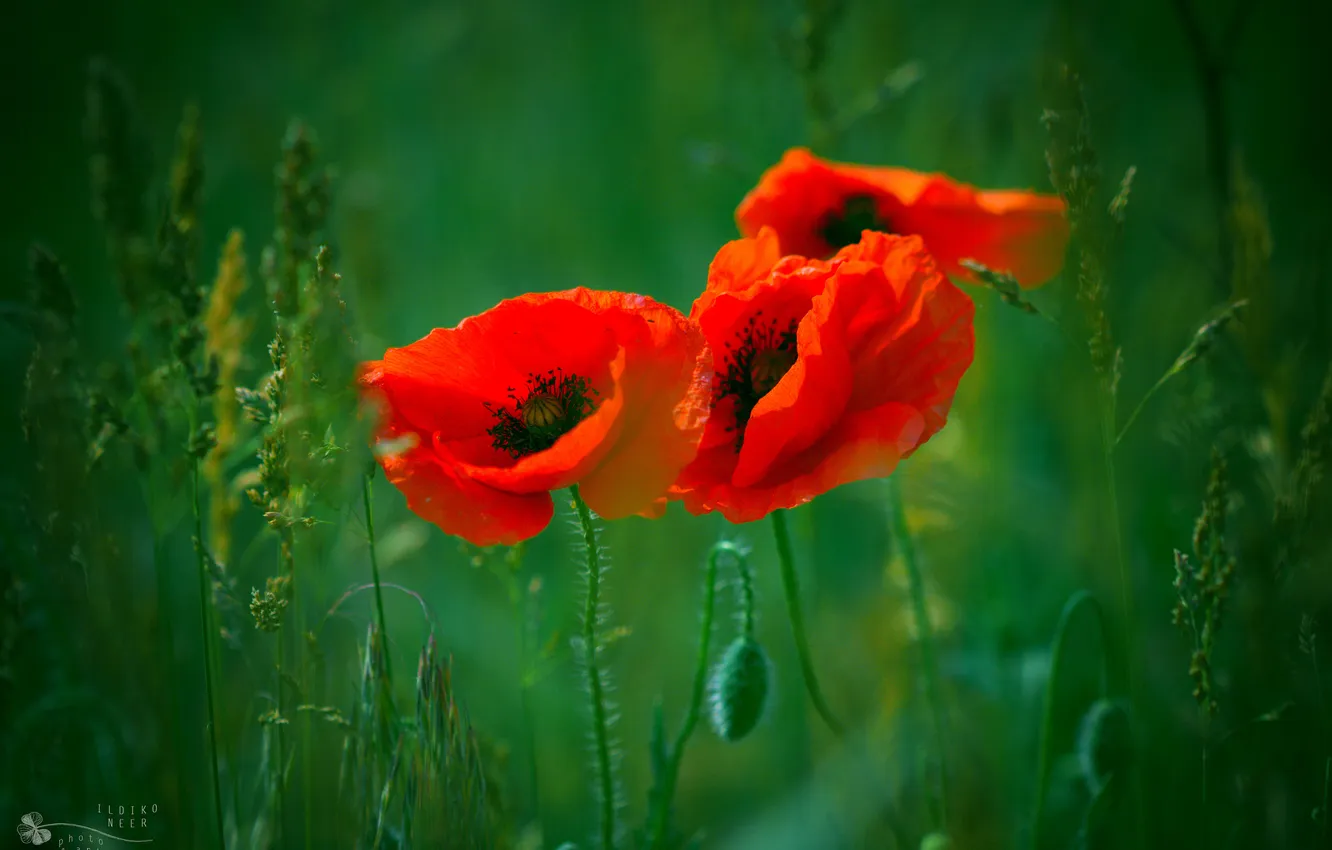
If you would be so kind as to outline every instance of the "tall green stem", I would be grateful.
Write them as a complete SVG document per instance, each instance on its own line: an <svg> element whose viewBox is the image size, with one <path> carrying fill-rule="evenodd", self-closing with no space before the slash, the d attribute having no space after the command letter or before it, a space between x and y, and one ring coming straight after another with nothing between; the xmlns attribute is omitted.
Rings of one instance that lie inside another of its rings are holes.
<svg viewBox="0 0 1332 850"><path fill-rule="evenodd" d="M304 815L304 850L313 850L314 814L313 753L312 729L313 716L305 711L301 720L301 741L303 784L302 790ZM312 701L309 646L300 627L301 620L299 607L293 604L292 618L297 626L296 637L299 646L300 672L304 701ZM384 653L387 659L387 645Z"/></svg>
<svg viewBox="0 0 1332 850"><path fill-rule="evenodd" d="M600 666L599 651L600 590L602 566L591 511L581 497L578 486L574 485L570 489L572 500L579 518L586 554L586 572L587 588L582 634L585 665L592 717L600 799L600 833L602 850L615 850L615 802L607 712L605 704L605 684Z"/></svg>
<svg viewBox="0 0 1332 850"><path fill-rule="evenodd" d="M935 754L938 761L938 778L934 788L933 810L937 829L944 831L947 827L947 793L948 784L947 751L945 732L945 712L941 694L939 670L935 649L933 629L929 614L925 587L906 517L905 504L895 477L887 478L893 534L907 574L909 592L920 650L922 673L932 724Z"/></svg>
<svg viewBox="0 0 1332 850"><path fill-rule="evenodd" d="M201 622L203 631L207 709L209 730L209 751L212 773L212 785L217 830L218 846L224 850L226 846L221 798L218 759L217 729L214 702L213 668L211 647L212 635L211 596L211 582L204 543L200 497L200 481L199 458L195 455L192 462L192 496L194 520L195 547L200 578L200 588Z"/></svg>
<svg viewBox="0 0 1332 850"><path fill-rule="evenodd" d="M1088 591L1078 591L1067 601L1060 616L1051 648L1050 666L1043 703L1042 722L1039 741L1037 786L1031 826L1031 849L1039 848L1040 829L1043 819L1050 775L1053 767L1053 754L1052 745L1055 705L1067 636L1077 613L1085 607L1096 616L1102 644L1102 694L1104 698L1108 680L1108 660L1104 654L1110 646L1106 620L1100 605Z"/></svg>
<svg viewBox="0 0 1332 850"><path fill-rule="evenodd" d="M1120 599L1121 652L1122 657L1118 659L1118 673L1122 678L1122 685L1132 697L1134 689L1134 674L1132 662L1132 640L1133 606L1131 580L1125 554L1122 531L1114 457L1117 438L1115 390L1106 387L1102 403L1102 454L1106 483L1110 526L1114 549Z"/></svg>
<svg viewBox="0 0 1332 850"><path fill-rule="evenodd" d="M388 632L384 609L379 566L377 556L371 493L371 488L374 471L373 465L363 477L363 501L369 553L371 563L377 613L381 635L385 642L385 678L391 688L392 679L390 654L388 650Z"/></svg>
<svg viewBox="0 0 1332 850"><path fill-rule="evenodd" d="M1119 663L1113 666L1118 668L1124 690L1128 696L1132 716L1136 718L1140 709L1135 668L1133 659L1136 653L1134 627L1135 618L1131 575L1128 566L1123 539L1114 456L1118 433L1116 427L1116 390L1108 384L1104 389L1102 409L1102 451L1109 507L1111 528L1115 551L1120 597ZM1143 786L1140 775L1132 779L1135 808L1135 831L1141 844L1145 827L1145 802L1143 796ZM1141 724L1133 723L1136 750L1142 752L1140 731Z"/></svg>
<svg viewBox="0 0 1332 850"><path fill-rule="evenodd" d="M846 734L844 728L827 705L818 682L808 645L800 602L800 591L784 509L777 509L771 514L788 612L803 677L809 697L817 712L834 735L840 739Z"/></svg>
<svg viewBox="0 0 1332 850"><path fill-rule="evenodd" d="M273 726L276 741L275 776L275 816L274 820L276 839L279 845L282 841L285 806L286 762L284 724L279 722ZM285 590L291 600L295 600L293 537L291 529L282 529L279 551L279 573L290 580ZM276 712L280 721L284 719L284 693L285 641L286 629L280 629L276 634L275 692Z"/></svg>

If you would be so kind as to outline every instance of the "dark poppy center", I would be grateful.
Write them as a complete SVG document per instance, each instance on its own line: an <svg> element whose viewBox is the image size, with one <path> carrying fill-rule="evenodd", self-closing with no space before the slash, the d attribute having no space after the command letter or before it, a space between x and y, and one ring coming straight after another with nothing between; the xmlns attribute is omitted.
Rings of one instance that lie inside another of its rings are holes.
<svg viewBox="0 0 1332 850"><path fill-rule="evenodd" d="M890 224L879 216L876 199L870 195L859 194L849 196L843 201L842 209L831 211L825 215L819 224L818 233L834 252L846 246L858 243L864 230L891 233Z"/></svg>
<svg viewBox="0 0 1332 850"><path fill-rule="evenodd" d="M796 343L798 320L792 319L784 324L776 319L765 319L761 310L755 313L735 336L735 341L724 343L727 353L724 367L719 373L715 389L715 402L730 396L735 400L735 424L727 429L736 432L737 452L743 443L744 430L757 403L776 386L797 360Z"/></svg>
<svg viewBox="0 0 1332 850"><path fill-rule="evenodd" d="M596 392L586 379L574 374L565 374L561 369L553 369L544 374L529 373L524 391L509 386L507 395L512 404L496 407L487 402L483 404L496 420L496 424L487 430L492 439L492 447L517 459L548 449L562 436L571 430L594 410Z"/></svg>

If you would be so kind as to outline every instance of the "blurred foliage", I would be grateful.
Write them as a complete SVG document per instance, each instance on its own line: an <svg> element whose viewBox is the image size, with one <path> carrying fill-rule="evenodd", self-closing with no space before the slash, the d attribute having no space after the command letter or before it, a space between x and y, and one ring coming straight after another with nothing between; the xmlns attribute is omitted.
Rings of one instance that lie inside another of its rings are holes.
<svg viewBox="0 0 1332 850"><path fill-rule="evenodd" d="M0 211L2 441L10 449L0 489L0 817L96 823L98 805L157 804L147 833L164 846L206 846L213 832L203 669L213 663L227 846L348 846L392 770L415 777L415 796L390 799L397 823L449 793L472 831L525 849L586 841L596 827L583 701L568 639L577 629L579 586L563 514L517 558L463 546L413 517L381 476L372 490L388 635L378 635L359 483L367 453L345 399L326 402L347 419L293 425L300 483L322 494L265 510L294 521L295 594L279 638L257 631L243 609L250 590L268 587L289 534L260 511L218 509L261 482L253 470L264 430L219 410L201 577L190 522L189 451L200 439L183 401L223 385L260 387L278 362L266 348L294 302L305 305L286 342L334 353L296 371L307 416L359 357L372 357L519 293L582 285L638 291L687 309L718 246L734 236L733 207L785 148L817 138L818 154L942 171L978 185L1050 189L1042 111L1058 107L1059 67L1072 61L1083 83L1104 194L1137 168L1105 279L1104 314L1120 352L1119 422L1153 391L1113 453L1121 528L1107 504L1100 400L1073 272L1024 297L1038 316L976 286L978 351L947 428L898 473L930 592L948 703L951 847L1020 847L1030 839L1040 717L1055 621L1074 590L1118 600L1114 535L1121 534L1134 598L1136 772L1086 778L1086 716L1102 694L1097 639L1071 633L1052 716L1052 772L1041 846L1305 848L1328 840L1329 726L1318 634L1332 616L1327 458L1332 357L1326 121L1317 81L1332 78L1327 5L1010 2L681 3L166 3L23 5L10 11L3 46L8 201ZM821 728L802 690L768 529L684 515L609 523L600 539L616 560L605 589L623 629L605 654L617 681L627 822L642 822L652 781L653 705L677 718L690 698L704 560L717 538L738 532L753 548L758 638L772 661L765 717L743 741L728 744L700 727L682 760L672 817L680 835L725 848L917 847L932 830L921 780L930 738L904 581L879 481L834 490L790 515L812 644L828 700L856 732L840 745ZM1224 616L1206 638L1207 712L1194 699L1198 644L1171 623L1175 551L1225 555ZM323 172L305 171L291 118L317 131ZM271 778L287 770L288 800L275 810ZM1192 543L1201 513L1225 536ZM283 644L296 686L272 671ZM187 102L198 120L172 136ZM206 653L201 621L222 638ZM201 579L215 608L200 613Z"/></svg>

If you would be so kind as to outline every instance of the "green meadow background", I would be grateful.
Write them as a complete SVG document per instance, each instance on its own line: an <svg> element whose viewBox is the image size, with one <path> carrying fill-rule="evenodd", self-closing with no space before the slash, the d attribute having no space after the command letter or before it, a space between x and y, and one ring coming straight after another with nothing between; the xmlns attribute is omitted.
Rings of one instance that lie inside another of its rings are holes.
<svg viewBox="0 0 1332 850"><path fill-rule="evenodd" d="M203 278L209 278L229 228L244 231L253 284L238 309L255 320L240 383L263 374L271 329L256 260L273 233L273 175L289 120L303 118L335 174L330 236L361 358L372 358L520 293L582 286L642 292L687 311L720 244L735 237L734 206L785 149L811 139L801 80L785 44L805 9L795 2L550 3L530 2L52 2L11 7L0 30L0 185L3 519L0 628L0 819L98 824L97 805L159 805L146 833L158 848L212 847L198 594L186 490L160 493L159 542L128 452L113 447L95 477L99 527L122 555L114 564L85 563L82 580L44 565L30 542L35 489L18 416L32 337L25 301L27 245L40 240L65 262L80 305L80 346L89 368L122 360L127 324L91 206L83 120L88 61L99 55L120 68L135 89L147 156L164 176L184 104L198 103L204 140ZM1219 335L1211 352L1154 396L1115 455L1123 543L1132 581L1145 839L1137 845L1130 817L1107 840L1115 847L1309 848L1327 844L1325 765L1332 751L1317 659L1300 650L1300 621L1332 610L1327 486L1313 487L1303 555L1284 579L1273 579L1273 503L1306 446L1300 434L1332 357L1330 292L1326 5L1238 0L1249 8L1232 31L1230 2L1197 5L1224 107L1223 157L1259 195L1272 232L1261 319ZM626 819L641 822L650 778L647 740L657 699L672 735L689 697L706 551L723 534L752 543L759 597L759 636L776 669L769 714L749 739L729 745L701 727L684 757L675 821L709 848L914 848L931 827L918 771L930 739L915 637L882 480L843 487L790 514L812 646L829 702L854 730L848 745L830 737L803 694L768 522L738 527L673 506L664 520L607 523L613 623L628 629L606 654L616 683ZM838 159L942 171L982 187L1050 190L1041 118L1061 59L1080 68L1106 185L1137 166L1123 239L1110 270L1109 316L1123 353L1120 422L1233 291L1225 269L1235 240L1220 231L1198 59L1173 2L851 1L832 30L823 83L842 113L894 80L893 92L819 153ZM1057 324L1019 311L975 287L977 350L946 429L897 472L931 596L948 712L951 831L957 848L1025 847L1036 784L1038 731L1054 626L1069 594L1086 587L1113 610L1119 593L1096 401L1073 274L1029 295ZM510 847L590 846L595 820L583 688L569 648L581 602L569 510L561 497L553 525L527 547L520 577L526 613L514 613L498 553L478 554L413 516L380 475L373 496L385 579L421 595L386 594L389 646L402 702L429 625L453 662L453 689L482 738L506 809ZM370 579L360 494L350 494L297 539L302 606L327 660L323 702L351 709L373 597L360 593L319 622L346 590ZM1174 549L1189 550L1215 444L1230 462L1230 540L1239 561L1213 659L1220 710L1207 731L1190 693L1188 636L1170 623ZM219 731L231 737L242 795L229 846L250 847L247 821L271 674L270 643L245 620L235 643L223 647ZM1057 703L1046 847L1070 847L1089 799L1073 757L1078 721L1096 695L1100 647L1079 629ZM333 826L343 732L316 722L314 771L294 768L293 789L312 783L316 809L309 845L299 805L289 806L284 846L353 847ZM273 573L275 542L251 507L241 506L230 565L244 597ZM526 627L550 650L523 717L519 636ZM174 645L152 642L161 609L176 612ZM714 648L730 640L732 596L724 590ZM157 596L153 546L170 568L165 597ZM1216 744L1204 780L1203 734Z"/></svg>

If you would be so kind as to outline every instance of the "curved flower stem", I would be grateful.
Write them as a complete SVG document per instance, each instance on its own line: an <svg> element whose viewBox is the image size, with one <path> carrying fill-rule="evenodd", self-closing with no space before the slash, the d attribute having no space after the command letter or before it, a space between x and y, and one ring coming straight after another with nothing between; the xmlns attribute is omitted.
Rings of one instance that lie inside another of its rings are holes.
<svg viewBox="0 0 1332 850"><path fill-rule="evenodd" d="M389 690L390 702L392 699L392 687L391 654L388 649L388 630L384 611L379 566L377 556L372 506L371 489L375 466L371 465L362 480L362 492L369 553L371 563L377 613L380 631L385 643L384 661L385 665L385 681Z"/></svg>
<svg viewBox="0 0 1332 850"><path fill-rule="evenodd" d="M948 778L944 712L939 677L939 669L935 650L933 629L929 614L923 577L920 570L906 517L905 504L896 478L890 476L887 480L893 533L906 571L914 619L920 648L922 675L931 716L935 750L939 765L938 780L934 790L935 801L932 807L937 829L945 832L947 825L947 796Z"/></svg>
<svg viewBox="0 0 1332 850"><path fill-rule="evenodd" d="M600 830L602 850L615 850L615 803L608 724L603 676L599 664L599 638L601 562L591 511L581 497L577 484L570 488L571 497L579 518L586 552L587 590L583 622L583 650L592 716L600 799Z"/></svg>
<svg viewBox="0 0 1332 850"><path fill-rule="evenodd" d="M1038 848L1050 774L1053 763L1051 740L1053 736L1055 701L1067 636L1075 616L1081 609L1086 608L1095 614L1102 643L1102 677L1101 690L1104 697L1108 684L1108 660L1104 654L1110 645L1108 629L1103 610L1091 593L1082 589L1070 597L1060 615L1052 644L1049 670L1043 703L1042 722L1039 741L1037 786L1031 826L1031 849Z"/></svg>
<svg viewBox="0 0 1332 850"><path fill-rule="evenodd" d="M204 543L200 499L200 480L199 457L195 455L192 462L192 496L194 520L194 542L200 575L200 589L201 621L203 629L205 664L204 662L209 733L209 751L212 773L212 788L215 805L218 845L225 850L226 844L223 822L218 757L217 728L214 702L213 669L211 645L212 641L211 580Z"/></svg>
<svg viewBox="0 0 1332 850"><path fill-rule="evenodd" d="M800 604L799 587L784 509L777 509L771 514L789 617L804 681L811 701L824 722L838 739L845 737L844 727L835 717L824 700L810 655Z"/></svg>
<svg viewBox="0 0 1332 850"><path fill-rule="evenodd" d="M662 781L661 792L652 815L649 848L653 850L660 847L664 838L684 750L700 718L708 674L708 661L715 607L716 580L720 556L728 553L736 562L740 577L742 627L744 634L752 636L754 621L754 597L752 579L744 549L730 541L719 541L710 551L705 575L701 630L691 696L686 716L672 748Z"/></svg>

